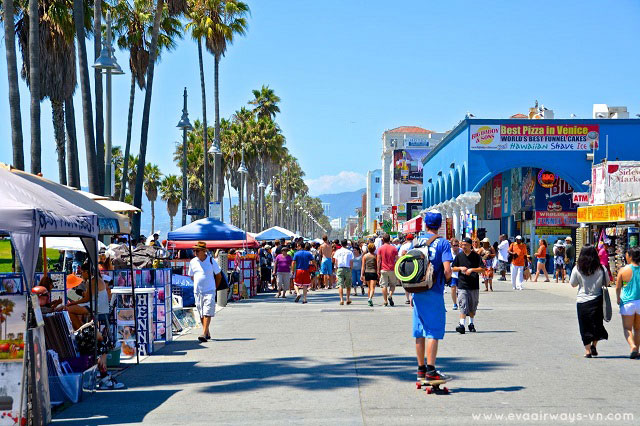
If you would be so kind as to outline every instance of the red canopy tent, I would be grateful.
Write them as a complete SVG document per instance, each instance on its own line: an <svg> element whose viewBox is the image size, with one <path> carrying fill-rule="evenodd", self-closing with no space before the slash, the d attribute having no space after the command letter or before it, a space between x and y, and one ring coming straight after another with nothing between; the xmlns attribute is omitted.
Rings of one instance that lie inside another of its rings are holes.
<svg viewBox="0 0 640 426"><path fill-rule="evenodd" d="M219 249L242 248L244 247L249 248L259 248L259 243L253 237L247 234L247 240L229 240L205 241L208 249ZM170 250L175 249L177 250L190 249L199 241L196 240L192 241L167 241L169 251Z"/></svg>

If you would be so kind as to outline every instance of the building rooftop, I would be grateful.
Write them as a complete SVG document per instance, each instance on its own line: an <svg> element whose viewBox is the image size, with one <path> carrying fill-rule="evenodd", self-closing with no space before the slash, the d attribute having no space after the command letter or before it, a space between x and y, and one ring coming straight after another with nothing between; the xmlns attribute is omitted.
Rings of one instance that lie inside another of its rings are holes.
<svg viewBox="0 0 640 426"><path fill-rule="evenodd" d="M428 134L432 133L436 133L435 131L429 130L416 126L401 126L393 129L387 130L383 133L424 133Z"/></svg>

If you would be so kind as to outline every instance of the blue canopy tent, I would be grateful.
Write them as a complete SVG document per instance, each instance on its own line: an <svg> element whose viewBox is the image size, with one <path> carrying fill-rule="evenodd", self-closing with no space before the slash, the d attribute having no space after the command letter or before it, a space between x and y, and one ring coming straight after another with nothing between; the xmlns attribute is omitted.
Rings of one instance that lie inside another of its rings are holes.
<svg viewBox="0 0 640 426"><path fill-rule="evenodd" d="M218 220L210 218L203 218L168 233L168 241L216 241L239 240L246 240L246 235L244 231L232 225L224 223Z"/></svg>
<svg viewBox="0 0 640 426"><path fill-rule="evenodd" d="M281 239L283 238L287 240L297 237L296 234L284 228L278 226L274 226L256 235L255 239L259 241L269 241Z"/></svg>

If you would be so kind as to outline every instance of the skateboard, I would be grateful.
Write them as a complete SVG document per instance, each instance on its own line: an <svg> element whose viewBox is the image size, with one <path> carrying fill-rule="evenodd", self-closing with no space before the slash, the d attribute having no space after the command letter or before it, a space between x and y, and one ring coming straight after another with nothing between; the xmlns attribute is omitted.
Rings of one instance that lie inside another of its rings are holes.
<svg viewBox="0 0 640 426"><path fill-rule="evenodd" d="M416 382L416 389L420 389L424 388L427 394L441 394L446 395L450 393L448 387L442 387L440 386L450 380L435 380L429 381L425 380Z"/></svg>

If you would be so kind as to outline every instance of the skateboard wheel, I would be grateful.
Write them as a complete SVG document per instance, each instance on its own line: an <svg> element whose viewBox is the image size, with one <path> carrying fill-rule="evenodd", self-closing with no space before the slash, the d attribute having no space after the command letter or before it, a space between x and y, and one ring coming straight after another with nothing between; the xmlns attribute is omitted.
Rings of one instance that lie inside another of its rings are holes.
<svg viewBox="0 0 640 426"><path fill-rule="evenodd" d="M449 392L449 390L446 386L445 388L444 386L443 391L448 394Z"/></svg>
<svg viewBox="0 0 640 426"><path fill-rule="evenodd" d="M416 383L416 389L421 389L421 385L418 383Z"/></svg>
<svg viewBox="0 0 640 426"><path fill-rule="evenodd" d="M428 388L427 390L427 394L431 394L433 393L433 389L432 388Z"/></svg>

